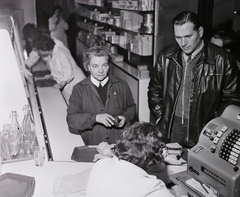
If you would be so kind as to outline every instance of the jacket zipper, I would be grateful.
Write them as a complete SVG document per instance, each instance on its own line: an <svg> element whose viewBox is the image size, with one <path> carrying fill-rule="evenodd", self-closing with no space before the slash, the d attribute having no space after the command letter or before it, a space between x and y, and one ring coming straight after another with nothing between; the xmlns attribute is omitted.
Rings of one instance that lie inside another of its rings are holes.
<svg viewBox="0 0 240 197"><path fill-rule="evenodd" d="M172 125L174 112L176 108L176 101L177 101L179 97L180 91L178 91L178 94L176 100L174 104L173 112L172 112L169 126L168 133L168 139L170 139L170 136ZM182 68L178 62L173 58L172 58L175 63L176 63L178 67L182 69ZM182 84L182 78L180 82L180 88Z"/></svg>

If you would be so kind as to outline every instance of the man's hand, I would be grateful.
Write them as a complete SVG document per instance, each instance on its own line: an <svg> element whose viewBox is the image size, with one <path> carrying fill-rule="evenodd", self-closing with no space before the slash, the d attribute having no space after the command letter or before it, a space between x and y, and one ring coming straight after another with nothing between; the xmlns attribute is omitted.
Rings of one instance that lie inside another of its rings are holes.
<svg viewBox="0 0 240 197"><path fill-rule="evenodd" d="M107 127L112 127L110 126L114 125L114 117L109 114L105 113L103 114L97 114L96 117L96 121L100 123L101 123Z"/></svg>

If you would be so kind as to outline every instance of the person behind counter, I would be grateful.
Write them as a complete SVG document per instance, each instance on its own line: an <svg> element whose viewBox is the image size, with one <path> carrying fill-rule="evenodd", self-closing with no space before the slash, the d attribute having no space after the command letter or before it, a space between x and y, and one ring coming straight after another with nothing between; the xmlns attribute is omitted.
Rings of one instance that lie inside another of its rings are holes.
<svg viewBox="0 0 240 197"><path fill-rule="evenodd" d="M132 121L136 113L136 106L130 88L126 82L108 74L110 63L112 56L111 51L107 48L103 46L91 47L83 56L84 68L91 73L89 76L74 87L69 101L69 105L67 111L67 121L71 133L80 133L86 145L97 145L104 141L110 144L115 142L119 137L121 129Z"/></svg>
<svg viewBox="0 0 240 197"><path fill-rule="evenodd" d="M188 196L186 190L180 186L175 185L169 190L163 181L157 178L153 175L149 175L146 171L152 167L161 163L164 158L163 153L164 143L161 143L162 135L157 126L156 126L151 123L139 123L137 122L129 127L124 129L120 138L117 142L114 151L115 156L101 159L95 163L90 174L86 190L86 197L138 197L142 196L147 197L171 197L175 196L179 197ZM211 190L207 188L208 194L206 193L205 197L211 197L215 196Z"/></svg>
<svg viewBox="0 0 240 197"><path fill-rule="evenodd" d="M160 51L158 59L156 64L152 71L149 85L148 98L149 108L156 119L156 123L159 127L163 135L165 142L177 142L184 147L190 148L197 143L202 129L210 120L221 115L227 106L231 104L240 105L240 79L238 75L238 68L234 59L227 51L212 44L203 38L204 29L201 25L197 15L192 12L186 11L177 15L172 21L175 39L177 43L169 46Z"/></svg>
<svg viewBox="0 0 240 197"><path fill-rule="evenodd" d="M51 37L54 38L55 38L63 42L66 47L68 47L67 36L65 31L68 30L69 26L67 22L63 19L61 15L62 15L62 7L60 5L56 5L53 9L53 15L48 21L49 25L49 29Z"/></svg>
<svg viewBox="0 0 240 197"><path fill-rule="evenodd" d="M64 97L68 105L69 98L72 92L73 86L85 78L85 76L82 70L80 69L71 55L70 51L64 46L62 42L56 39L53 40L52 38L46 35L39 35L34 41L34 47L38 52L42 59L44 59L47 63L49 67L51 72L51 77L58 83L54 85L54 89L55 88L61 89Z"/></svg>

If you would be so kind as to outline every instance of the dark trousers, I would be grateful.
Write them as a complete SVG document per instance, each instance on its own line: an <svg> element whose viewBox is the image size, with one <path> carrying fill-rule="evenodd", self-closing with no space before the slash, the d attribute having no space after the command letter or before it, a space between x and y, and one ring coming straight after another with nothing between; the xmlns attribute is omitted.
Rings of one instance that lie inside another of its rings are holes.
<svg viewBox="0 0 240 197"><path fill-rule="evenodd" d="M186 147L187 131L188 120L186 119L185 118L183 124L182 122L182 118L180 117L175 116L173 122L172 128L170 141L171 143L178 142L182 147Z"/></svg>

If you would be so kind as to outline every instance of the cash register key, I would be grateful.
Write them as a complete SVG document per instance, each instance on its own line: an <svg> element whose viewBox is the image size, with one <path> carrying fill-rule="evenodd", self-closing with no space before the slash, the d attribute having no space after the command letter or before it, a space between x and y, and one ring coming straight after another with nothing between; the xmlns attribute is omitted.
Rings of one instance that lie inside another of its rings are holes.
<svg viewBox="0 0 240 197"><path fill-rule="evenodd" d="M215 145L216 144L219 142L219 138L215 137L213 141Z"/></svg>
<svg viewBox="0 0 240 197"><path fill-rule="evenodd" d="M224 125L221 129L222 132L226 132L228 128L225 126Z"/></svg>
<svg viewBox="0 0 240 197"><path fill-rule="evenodd" d="M214 145L212 145L210 151L213 153L215 153L216 149L216 146Z"/></svg>

